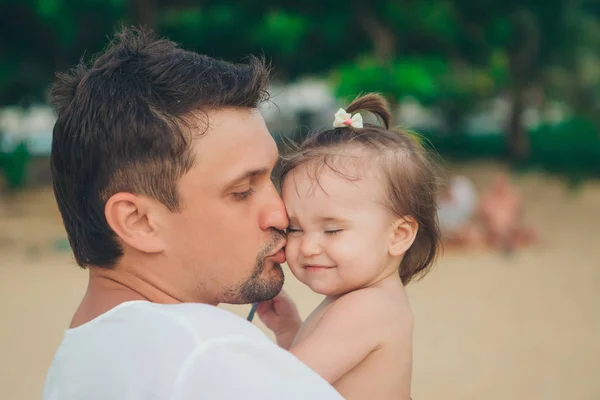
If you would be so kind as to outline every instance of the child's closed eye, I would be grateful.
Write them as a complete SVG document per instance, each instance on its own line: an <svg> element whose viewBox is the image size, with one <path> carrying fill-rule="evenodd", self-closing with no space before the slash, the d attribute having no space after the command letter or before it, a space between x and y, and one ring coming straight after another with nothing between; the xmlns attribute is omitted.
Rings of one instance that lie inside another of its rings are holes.
<svg viewBox="0 0 600 400"><path fill-rule="evenodd" d="M286 227L286 232L288 235L292 235L297 234L295 235L302 233L302 230L298 228L292 227L288 227L287 229Z"/></svg>
<svg viewBox="0 0 600 400"><path fill-rule="evenodd" d="M344 230L342 229L330 229L332 230L327 230L324 232L328 235L332 236L337 234Z"/></svg>

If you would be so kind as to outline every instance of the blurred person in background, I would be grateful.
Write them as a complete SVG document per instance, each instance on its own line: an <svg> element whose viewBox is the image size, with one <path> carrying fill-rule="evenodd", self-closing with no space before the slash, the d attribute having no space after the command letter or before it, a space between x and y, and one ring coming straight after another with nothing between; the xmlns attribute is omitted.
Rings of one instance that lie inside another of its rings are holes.
<svg viewBox="0 0 600 400"><path fill-rule="evenodd" d="M534 229L525 225L523 221L524 207L522 197L511 182L508 174L504 172L496 175L489 185L478 195L475 186L467 177L458 175L451 177L446 188L439 201L438 214L443 241L451 246L467 249L487 247L501 251L510 252L519 248L533 244L537 241L537 235Z"/></svg>
<svg viewBox="0 0 600 400"><path fill-rule="evenodd" d="M478 209L478 196L475 188L472 182L465 176L457 175L450 178L447 186L441 195L438 205L438 214L440 229L442 235L442 239L447 243L454 246L472 247L481 245L483 240L482 233L477 225L473 220L476 218Z"/></svg>
<svg viewBox="0 0 600 400"><path fill-rule="evenodd" d="M479 210L480 216L484 229L485 239L488 246L507 252L511 252L519 248L535 243L537 239L537 235L533 228L526 226L523 221L524 207L522 197L510 180L510 176L504 172L498 174L492 181L490 185L482 192Z"/></svg>

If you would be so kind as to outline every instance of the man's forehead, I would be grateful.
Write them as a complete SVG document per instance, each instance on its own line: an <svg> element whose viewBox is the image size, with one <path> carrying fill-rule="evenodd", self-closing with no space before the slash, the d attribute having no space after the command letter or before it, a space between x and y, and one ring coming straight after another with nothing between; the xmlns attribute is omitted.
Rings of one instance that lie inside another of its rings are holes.
<svg viewBox="0 0 600 400"><path fill-rule="evenodd" d="M196 150L196 160L200 167L213 167L218 166L222 175L228 175L232 179L248 171L259 170L266 168L272 169L278 158L277 147L266 126L260 113L245 109L231 109L209 112L208 117L209 127L205 134L193 143Z"/></svg>
<svg viewBox="0 0 600 400"><path fill-rule="evenodd" d="M272 168L267 166L262 168L252 168L244 170L242 169L240 173L235 174L231 173L223 177L223 181L230 186L235 186L236 184L240 184L252 179L252 178L265 176L271 172Z"/></svg>

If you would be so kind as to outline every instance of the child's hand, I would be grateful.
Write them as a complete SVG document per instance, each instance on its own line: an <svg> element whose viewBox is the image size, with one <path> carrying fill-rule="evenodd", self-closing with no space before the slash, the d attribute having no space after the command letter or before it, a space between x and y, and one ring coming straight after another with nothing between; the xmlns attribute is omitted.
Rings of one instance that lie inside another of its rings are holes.
<svg viewBox="0 0 600 400"><path fill-rule="evenodd" d="M289 349L302 323L296 306L292 299L282 290L277 296L270 300L260 303L257 309L257 313L261 321L271 330L275 333L278 345L283 348Z"/></svg>

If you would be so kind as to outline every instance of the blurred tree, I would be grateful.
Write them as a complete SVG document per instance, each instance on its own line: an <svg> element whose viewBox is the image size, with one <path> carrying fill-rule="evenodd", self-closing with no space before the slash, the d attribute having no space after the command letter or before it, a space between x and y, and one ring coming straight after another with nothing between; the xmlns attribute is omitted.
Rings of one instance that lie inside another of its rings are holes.
<svg viewBox="0 0 600 400"><path fill-rule="evenodd" d="M566 9L571 0L549 0L542 2L535 0L491 0L484 3L473 3L465 1L456 2L466 26L472 26L478 34L474 42L474 53L482 55L494 50L503 54L507 60L507 76L505 89L511 101L511 108L506 126L507 148L508 154L515 159L522 160L529 157L530 147L528 135L524 125L523 116L526 106L526 95L534 89L543 85L543 78L547 69L563 56L565 48L568 44L567 38L568 22L565 16Z"/></svg>
<svg viewBox="0 0 600 400"><path fill-rule="evenodd" d="M264 53L276 68L276 79L293 79L304 74L329 74L335 83L338 95L345 97L366 91L381 91L394 101L410 96L442 110L453 132L460 132L463 118L478 107L482 100L502 93L510 98L512 106L506 126L507 150L516 159L528 158L530 147L523 119L528 93L543 90L549 97L569 101L577 112L592 118L600 125L600 74L596 65L600 65L600 9L596 0L490 0L474 2L470 0L351 0L304 0L300 2L287 0L85 0L0 0L0 104L17 103L28 97L42 99L54 72L67 69L85 53L87 57L105 46L107 37L122 23L146 25L190 48L216 57L237 60L251 53Z"/></svg>
<svg viewBox="0 0 600 400"><path fill-rule="evenodd" d="M64 71L78 61L82 54L98 51L106 44L106 37L120 21L127 21L126 5L125 0L83 0L79 1L57 0L0 0L0 104L15 104L27 98L43 100L48 86L56 71Z"/></svg>
<svg viewBox="0 0 600 400"><path fill-rule="evenodd" d="M530 151L529 141L523 118L528 93L545 87L549 69L575 57L565 57L582 38L572 35L572 10L581 10L580 0L488 0L484 2L473 2L469 0L429 0L400 2L388 0L366 10L357 5L357 20L372 41L366 55L359 53L355 59L342 65L336 73L339 94L344 95L378 88L393 99L411 95L426 103L440 105L452 131L459 132L461 123L466 114L473 111L482 100L498 94L506 94L511 102L510 114L506 124L507 152L515 159L527 159ZM578 21L583 21L578 13Z"/></svg>
<svg viewBox="0 0 600 400"><path fill-rule="evenodd" d="M139 26L142 26L148 29L155 30L156 28L156 23L158 8L158 0L129 0L129 11L132 16L133 23Z"/></svg>

